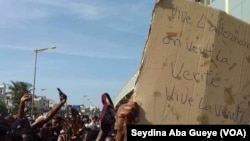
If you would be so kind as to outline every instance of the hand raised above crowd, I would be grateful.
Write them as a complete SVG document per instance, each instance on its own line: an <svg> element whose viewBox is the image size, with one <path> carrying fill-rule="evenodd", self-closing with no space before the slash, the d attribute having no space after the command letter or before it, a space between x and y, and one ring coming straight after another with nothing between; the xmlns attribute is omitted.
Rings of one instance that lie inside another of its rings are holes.
<svg viewBox="0 0 250 141"><path fill-rule="evenodd" d="M57 88L58 92L59 92L60 102L61 104L65 104L67 100L67 95L62 92L60 88Z"/></svg>
<svg viewBox="0 0 250 141"><path fill-rule="evenodd" d="M133 101L134 97L135 94L133 94L127 103L121 105L118 109L116 113L116 118L115 127L117 131L116 140L117 141L122 141L126 133L126 128L128 124L136 123L138 120L138 107L137 103Z"/></svg>
<svg viewBox="0 0 250 141"><path fill-rule="evenodd" d="M21 102L25 102L31 99L32 95L31 97L31 94L25 93L21 98Z"/></svg>
<svg viewBox="0 0 250 141"><path fill-rule="evenodd" d="M59 104L51 109L49 112L43 115L38 117L32 125L31 124L32 129L40 128L44 124L46 123L53 118L53 117L60 109L66 102L67 100L67 95L62 92L58 87L57 89L59 93L60 104Z"/></svg>

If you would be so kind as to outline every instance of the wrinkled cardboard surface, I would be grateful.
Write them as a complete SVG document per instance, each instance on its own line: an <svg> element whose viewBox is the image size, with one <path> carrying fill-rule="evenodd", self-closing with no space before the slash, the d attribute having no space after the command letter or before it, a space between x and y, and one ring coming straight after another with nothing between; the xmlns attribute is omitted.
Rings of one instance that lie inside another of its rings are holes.
<svg viewBox="0 0 250 141"><path fill-rule="evenodd" d="M250 27L248 23L245 23L221 11L197 3L184 0L159 0L156 4L153 13L147 41L144 50L139 75L135 87L135 101L140 105L139 116L139 124L249 124L250 100Z"/></svg>

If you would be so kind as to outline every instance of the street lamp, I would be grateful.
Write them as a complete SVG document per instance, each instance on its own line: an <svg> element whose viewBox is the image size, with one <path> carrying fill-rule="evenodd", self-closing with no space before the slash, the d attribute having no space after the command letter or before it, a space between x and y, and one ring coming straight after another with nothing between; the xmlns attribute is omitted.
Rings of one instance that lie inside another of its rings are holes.
<svg viewBox="0 0 250 141"><path fill-rule="evenodd" d="M43 96L42 92L48 89L44 88L42 89L41 90L41 96Z"/></svg>
<svg viewBox="0 0 250 141"><path fill-rule="evenodd" d="M51 46L47 48L37 49L34 50L35 54L35 63L34 74L33 87L32 91L33 89L32 95L33 93L32 98L31 113L31 117L33 115L34 109L34 100L36 85L35 86L36 82L36 72L37 58L37 54L43 51L45 51L49 49L56 49L56 46Z"/></svg>

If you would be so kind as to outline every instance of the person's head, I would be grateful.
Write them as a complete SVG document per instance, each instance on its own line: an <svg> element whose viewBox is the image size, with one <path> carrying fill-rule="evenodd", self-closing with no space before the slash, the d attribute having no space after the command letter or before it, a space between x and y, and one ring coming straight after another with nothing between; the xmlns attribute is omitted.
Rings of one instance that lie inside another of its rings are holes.
<svg viewBox="0 0 250 141"><path fill-rule="evenodd" d="M33 136L33 134L22 134L22 141L34 141Z"/></svg>
<svg viewBox="0 0 250 141"><path fill-rule="evenodd" d="M31 131L30 123L29 123L28 119L24 118L22 119L17 120L11 124L11 130L12 134L21 134L25 132Z"/></svg>
<svg viewBox="0 0 250 141"><path fill-rule="evenodd" d="M4 117L4 121L8 124L10 125L11 124L15 121L15 118L11 115L7 115L9 116Z"/></svg>
<svg viewBox="0 0 250 141"><path fill-rule="evenodd" d="M23 141L21 140L28 141L33 141L33 135L37 132L33 130L32 130L28 119L26 118L21 119L17 120L11 124L11 135L13 140L19 140Z"/></svg>
<svg viewBox="0 0 250 141"><path fill-rule="evenodd" d="M89 121L89 116L88 115L84 115L83 114L82 119L84 123L88 123Z"/></svg>
<svg viewBox="0 0 250 141"><path fill-rule="evenodd" d="M62 130L62 124L61 126L62 120L63 120L61 116L57 115L56 115L52 118L51 122L51 126L53 129L54 130L58 132L60 132L61 128Z"/></svg>
<svg viewBox="0 0 250 141"><path fill-rule="evenodd" d="M58 120L59 119L53 118L51 121L52 128L55 128L60 126L60 124Z"/></svg>
<svg viewBox="0 0 250 141"><path fill-rule="evenodd" d="M92 121L97 122L98 120L98 116L92 115L91 118Z"/></svg>

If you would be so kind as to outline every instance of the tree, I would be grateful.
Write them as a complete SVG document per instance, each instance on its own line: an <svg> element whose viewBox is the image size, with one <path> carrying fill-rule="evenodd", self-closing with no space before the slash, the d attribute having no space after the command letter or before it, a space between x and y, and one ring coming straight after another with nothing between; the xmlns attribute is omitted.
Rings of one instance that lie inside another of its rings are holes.
<svg viewBox="0 0 250 141"><path fill-rule="evenodd" d="M17 112L19 107L20 100L24 93L30 93L32 89L30 88L32 88L32 84L26 82L20 81L11 81L11 85L9 85L9 88L10 92L9 92L12 96L11 103L12 101L13 107L13 112Z"/></svg>
<svg viewBox="0 0 250 141"><path fill-rule="evenodd" d="M100 115L101 111L99 108L96 107L92 109L91 113L94 115Z"/></svg>
<svg viewBox="0 0 250 141"><path fill-rule="evenodd" d="M4 102L0 100L0 115L4 117L5 116L8 114L8 110Z"/></svg>
<svg viewBox="0 0 250 141"><path fill-rule="evenodd" d="M33 108L33 114L35 115L39 115L37 114L41 113L39 109L36 107Z"/></svg>

